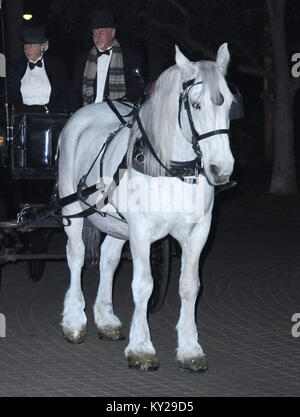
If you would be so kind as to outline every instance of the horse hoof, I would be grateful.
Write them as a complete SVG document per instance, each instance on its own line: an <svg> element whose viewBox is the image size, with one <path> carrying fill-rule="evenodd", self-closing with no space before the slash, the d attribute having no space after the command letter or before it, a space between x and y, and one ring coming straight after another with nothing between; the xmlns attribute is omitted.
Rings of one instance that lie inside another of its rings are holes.
<svg viewBox="0 0 300 417"><path fill-rule="evenodd" d="M79 330L69 331L63 331L63 334L64 336L70 343L77 344L84 342L84 341L86 337L87 333L86 327L83 327L83 328Z"/></svg>
<svg viewBox="0 0 300 417"><path fill-rule="evenodd" d="M100 339L108 340L112 341L125 340L125 337L121 331L122 328L120 327L104 327L102 328L98 328L98 334Z"/></svg>
<svg viewBox="0 0 300 417"><path fill-rule="evenodd" d="M134 368L135 369L140 369L144 371L150 371L157 370L159 367L159 362L155 355L151 354L136 354L138 355L130 356L128 358L128 365L130 369Z"/></svg>
<svg viewBox="0 0 300 417"><path fill-rule="evenodd" d="M191 372L204 372L208 370L208 366L204 356L202 357L198 357L189 359L185 361L178 361L180 369Z"/></svg>

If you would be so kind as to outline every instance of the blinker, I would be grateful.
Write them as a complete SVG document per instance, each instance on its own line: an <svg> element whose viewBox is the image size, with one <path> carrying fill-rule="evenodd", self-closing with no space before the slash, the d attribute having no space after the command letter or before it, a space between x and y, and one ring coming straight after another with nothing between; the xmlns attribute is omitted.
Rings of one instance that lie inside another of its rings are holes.
<svg viewBox="0 0 300 417"><path fill-rule="evenodd" d="M233 83L228 82L227 84L234 98L230 108L229 117L230 120L235 120L244 118L244 112L243 99L241 94L237 87ZM183 83L182 86L183 90L185 90L196 82L194 78ZM214 104L218 106L222 105L224 102L224 98L222 94L220 94L220 101ZM197 103L193 103L192 105L194 109L199 109L202 107ZM178 114L179 125L181 125L180 120L180 108L179 111L179 116ZM184 95L180 97L180 102L184 101ZM186 109L189 103L185 102L185 107Z"/></svg>
<svg viewBox="0 0 300 417"><path fill-rule="evenodd" d="M183 83L182 86L183 90L184 90L190 86L194 84L195 80L196 79L193 79L189 80Z"/></svg>

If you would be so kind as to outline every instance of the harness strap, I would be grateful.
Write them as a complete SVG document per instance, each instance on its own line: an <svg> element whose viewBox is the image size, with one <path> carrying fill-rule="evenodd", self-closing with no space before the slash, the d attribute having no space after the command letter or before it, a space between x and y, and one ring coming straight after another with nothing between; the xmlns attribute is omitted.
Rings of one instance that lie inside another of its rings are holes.
<svg viewBox="0 0 300 417"><path fill-rule="evenodd" d="M196 171L201 172L201 168L199 165L199 161L197 156L194 160L186 161L177 161L171 160L170 163L170 169L173 174L173 176L176 176L181 175L185 177L190 176L194 176Z"/></svg>
<svg viewBox="0 0 300 417"><path fill-rule="evenodd" d="M229 129L222 129L211 131L207 133L200 135L199 135L194 126L192 119L191 111L188 99L188 96L185 97L185 108L187 112L190 126L193 136L193 145L196 140L197 142L206 138L220 134L229 134Z"/></svg>
<svg viewBox="0 0 300 417"><path fill-rule="evenodd" d="M144 140L144 142L147 146L150 151L159 164L172 176L172 171L167 168L159 158L154 149L145 131L139 116L139 111L137 110L135 114L135 117ZM178 176L179 179L184 182L184 178L182 176Z"/></svg>
<svg viewBox="0 0 300 417"><path fill-rule="evenodd" d="M113 180L112 184L106 191L106 195L103 195L102 204L103 202L102 206L99 210L99 206L95 205L91 205L89 204L81 198L77 198L89 207L88 208L78 213L71 215L61 216L68 221L68 226L70 223L69 219L74 218L79 218L83 217L85 218L95 213L99 214L103 217L109 216L121 221L128 223L125 219L117 209L116 210L120 218L115 216L110 213L100 211L101 208L108 204L110 188L112 186L113 190L119 185L120 181L119 170L123 168L127 168L126 163L127 152L125 154L115 173L114 172Z"/></svg>
<svg viewBox="0 0 300 417"><path fill-rule="evenodd" d="M119 126L121 127L114 132L109 135L105 143L105 148L101 156L100 161L100 180L103 176L103 163L104 157L108 148L108 146L110 143L119 132L125 127L131 128L131 127L126 121L125 125Z"/></svg>
<svg viewBox="0 0 300 417"><path fill-rule="evenodd" d="M178 123L181 129L182 129L181 122L180 118L181 114L182 105L183 101L188 100L188 92L183 92L185 93L181 93L179 99L179 104L178 119ZM182 87L184 91L189 87L194 86L195 79L192 79L187 81L182 84ZM199 82L195 84L202 84L202 81Z"/></svg>
<svg viewBox="0 0 300 417"><path fill-rule="evenodd" d="M107 96L104 97L104 98L107 103L112 111L113 111L123 125L126 125L126 121L117 109L115 105L113 103L111 99Z"/></svg>
<svg viewBox="0 0 300 417"><path fill-rule="evenodd" d="M206 138L220 134L229 134L229 129L222 129L211 131L207 133L200 135L197 132L194 126L189 102L188 98L188 94L191 88L198 84L202 84L202 81L194 84L195 78L183 83L182 87L184 91L189 87L189 91L181 93L179 99L178 122L180 128L182 128L180 119L182 107L182 103L184 102L184 106L186 110L188 117L189 122L192 133L192 140L193 148L196 153L199 157L202 157L201 151L197 142Z"/></svg>
<svg viewBox="0 0 300 417"><path fill-rule="evenodd" d="M229 129L217 129L219 130L212 131L202 135L198 135L197 139L198 141L209 137L221 134L229 134Z"/></svg>
<svg viewBox="0 0 300 417"><path fill-rule="evenodd" d="M178 118L178 123L180 127L180 129L182 129L180 115L181 117L182 104L184 100L184 95L185 94L181 93L179 99L179 103Z"/></svg>
<svg viewBox="0 0 300 417"><path fill-rule="evenodd" d="M71 204L77 201L78 201L78 191L67 196L53 201L49 204L38 209L36 213L39 217L47 213L58 210L58 209L62 208L67 205ZM81 196L82 198L86 198L97 191L99 191L96 184L93 185L88 187L81 190Z"/></svg>
<svg viewBox="0 0 300 417"><path fill-rule="evenodd" d="M191 79L185 82L183 82L182 86L183 90L185 90L189 87L195 85L194 82L195 84L195 78L193 79ZM200 84L203 82L201 81L196 84Z"/></svg>

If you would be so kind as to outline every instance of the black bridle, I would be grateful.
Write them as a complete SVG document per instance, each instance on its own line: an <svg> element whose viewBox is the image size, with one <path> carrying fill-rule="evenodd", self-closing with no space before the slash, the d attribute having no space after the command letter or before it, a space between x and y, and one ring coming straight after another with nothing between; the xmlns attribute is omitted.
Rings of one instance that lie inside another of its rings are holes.
<svg viewBox="0 0 300 417"><path fill-rule="evenodd" d="M193 149L196 154L202 168L202 154L199 143L202 140L216 135L223 134L229 134L229 129L220 129L211 131L201 135L199 135L195 128L191 112L191 109L189 99L189 93L191 89L195 86L204 83L201 81L195 83L195 79L192 79L182 84L183 91L180 95L179 99L178 120L179 125L182 130L181 123L181 116L182 104L184 104L184 107L187 113L189 123L192 134L192 145Z"/></svg>
<svg viewBox="0 0 300 417"><path fill-rule="evenodd" d="M135 118L142 135L143 141L157 161L170 176L177 177L183 181L185 176L184 172L188 172L190 176L192 171L196 176L200 173L204 173L204 169L202 161L203 154L200 148L199 142L204 139L221 134L229 134L229 129L221 129L210 131L201 135L199 135L195 128L191 112L189 100L189 93L192 87L196 85L202 84L202 81L195 83L195 79L192 79L182 84L183 92L180 93L178 115L178 123L181 129L181 115L182 105L184 105L185 110L186 110L192 135L192 139L191 141L193 149L196 155L195 159L191 161L170 161L170 169L165 166L159 158L152 146L152 145L143 127L139 114L139 109L136 110Z"/></svg>

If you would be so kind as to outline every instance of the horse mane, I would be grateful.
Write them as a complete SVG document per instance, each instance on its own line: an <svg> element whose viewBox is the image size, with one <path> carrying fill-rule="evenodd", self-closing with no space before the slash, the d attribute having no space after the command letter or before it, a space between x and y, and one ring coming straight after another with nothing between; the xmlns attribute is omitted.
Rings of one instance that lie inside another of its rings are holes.
<svg viewBox="0 0 300 417"><path fill-rule="evenodd" d="M181 91L182 81L180 70L176 64L163 72L157 80L155 88L153 92L143 105L140 111L140 118L145 131L157 155L163 164L168 167L171 159L173 139L178 131L177 121L178 115L179 96ZM215 62L211 61L201 61L196 64L198 64L198 76L196 81L203 81L203 88L201 93L198 98L200 100L202 96L208 91L212 100L216 103L220 96L220 85L223 91L227 89L230 95L228 88L222 88L222 83L227 84L217 69ZM144 146L144 154L145 158L144 167L144 174L152 176L156 176L165 175L165 170L157 161L149 150L148 147ZM136 123L135 122L130 135L127 157L127 165L130 173L132 165L132 157L134 145L137 139L143 137Z"/></svg>
<svg viewBox="0 0 300 417"><path fill-rule="evenodd" d="M215 62L211 61L200 61L199 65L201 73L201 80L203 83L203 89L201 93L201 97L208 93L210 98L214 103L218 102L220 98L221 93L220 89L225 94L226 91L230 96L230 92L227 87L225 80L221 75L217 69Z"/></svg>

